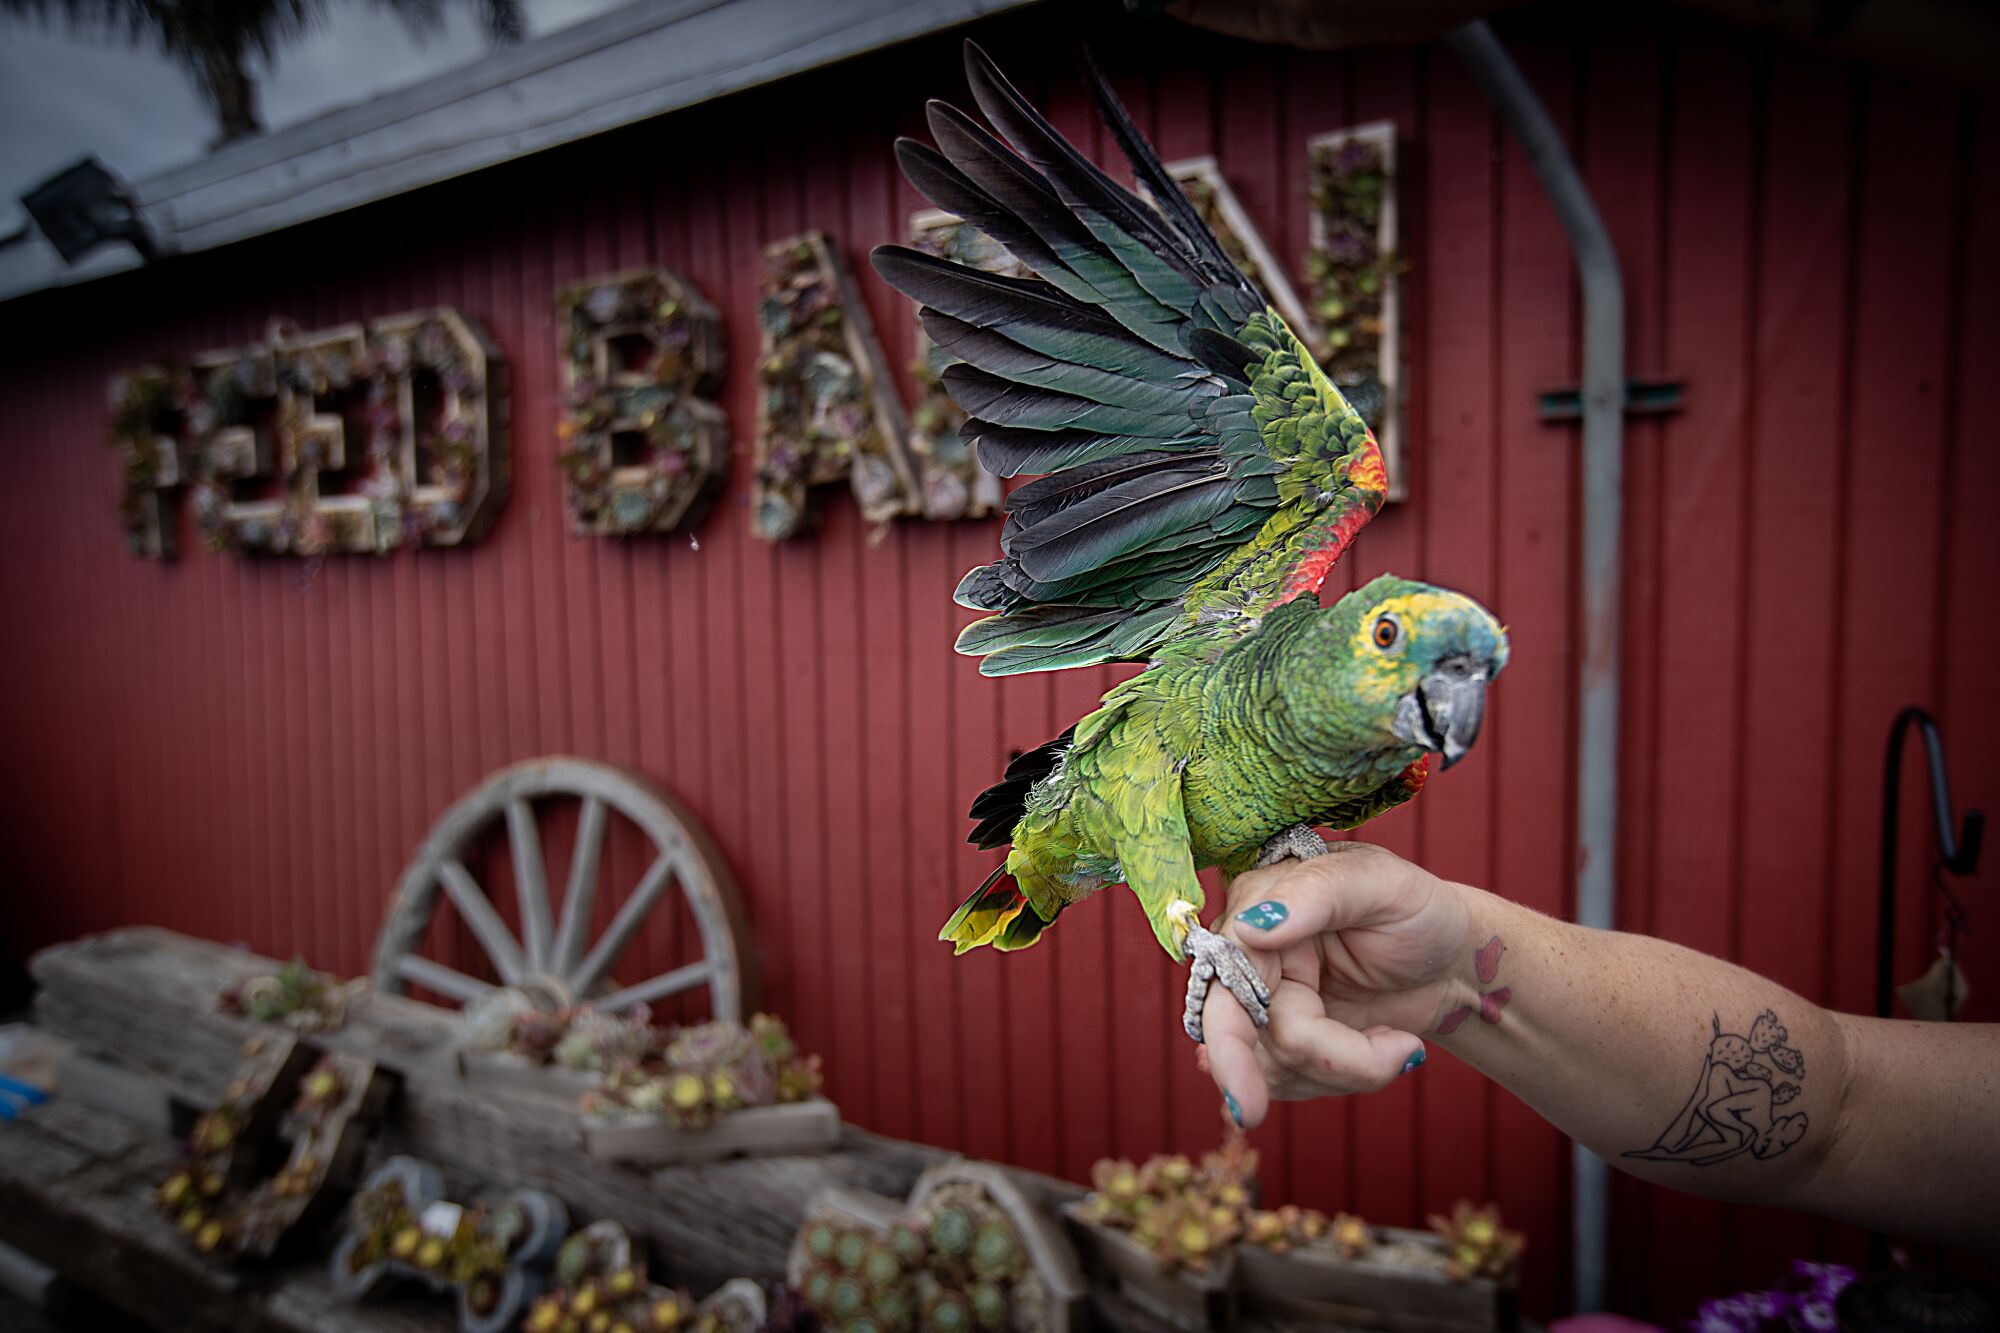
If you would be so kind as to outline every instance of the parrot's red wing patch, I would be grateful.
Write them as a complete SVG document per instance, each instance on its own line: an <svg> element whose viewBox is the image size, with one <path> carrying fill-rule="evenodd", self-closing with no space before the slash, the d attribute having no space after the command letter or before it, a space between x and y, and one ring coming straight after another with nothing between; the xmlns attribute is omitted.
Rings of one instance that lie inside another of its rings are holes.
<svg viewBox="0 0 2000 1333"><path fill-rule="evenodd" d="M1373 515L1371 509L1353 505L1339 512L1315 534L1310 545L1302 553L1285 583L1279 604L1308 591L1316 595L1331 569Z"/></svg>

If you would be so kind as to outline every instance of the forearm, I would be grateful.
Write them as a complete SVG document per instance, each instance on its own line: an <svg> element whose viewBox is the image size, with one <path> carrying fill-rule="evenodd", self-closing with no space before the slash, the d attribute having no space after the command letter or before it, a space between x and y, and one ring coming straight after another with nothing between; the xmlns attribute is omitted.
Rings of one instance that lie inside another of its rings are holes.
<svg viewBox="0 0 2000 1333"><path fill-rule="evenodd" d="M1644 1178L1705 1195L1804 1208L1894 1231L1948 1228L1942 1239L1972 1240L1980 1231L1971 1201L1996 1197L1996 1157L1991 1126L2000 1109L1997 1030L1880 1023L1832 1015L1764 978L1719 960L1649 937L1599 932L1553 920L1489 894L1467 889L1470 948L1427 1036L1503 1084L1559 1127L1614 1164ZM1941 1197L1966 1199L1953 1218Z"/></svg>

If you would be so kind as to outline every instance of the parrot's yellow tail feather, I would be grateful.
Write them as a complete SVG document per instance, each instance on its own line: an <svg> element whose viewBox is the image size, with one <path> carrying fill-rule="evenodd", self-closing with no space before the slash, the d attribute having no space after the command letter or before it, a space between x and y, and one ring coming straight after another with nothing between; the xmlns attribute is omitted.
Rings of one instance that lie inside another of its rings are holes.
<svg viewBox="0 0 2000 1333"><path fill-rule="evenodd" d="M1034 943L1047 924L1030 906L1003 864L963 903L941 930L939 939L954 944L956 955L977 947L990 946L1005 951L1024 948Z"/></svg>

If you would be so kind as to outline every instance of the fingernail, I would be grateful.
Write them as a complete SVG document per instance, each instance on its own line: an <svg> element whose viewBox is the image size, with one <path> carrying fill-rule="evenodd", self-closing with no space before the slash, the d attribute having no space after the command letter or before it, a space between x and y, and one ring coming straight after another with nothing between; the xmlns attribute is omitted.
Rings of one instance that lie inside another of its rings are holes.
<svg viewBox="0 0 2000 1333"><path fill-rule="evenodd" d="M1276 901L1267 901L1258 904L1238 914L1237 919L1252 928L1262 930L1271 930L1288 918L1288 910L1283 903Z"/></svg>
<svg viewBox="0 0 2000 1333"><path fill-rule="evenodd" d="M1242 1128L1243 1123L1239 1104L1232 1094L1225 1092L1224 1098L1226 1107L1233 1121L1238 1128Z"/></svg>
<svg viewBox="0 0 2000 1333"><path fill-rule="evenodd" d="M1426 1062L1426 1052L1424 1048L1420 1047L1413 1052L1406 1060L1401 1069L1401 1074L1406 1075L1420 1067Z"/></svg>

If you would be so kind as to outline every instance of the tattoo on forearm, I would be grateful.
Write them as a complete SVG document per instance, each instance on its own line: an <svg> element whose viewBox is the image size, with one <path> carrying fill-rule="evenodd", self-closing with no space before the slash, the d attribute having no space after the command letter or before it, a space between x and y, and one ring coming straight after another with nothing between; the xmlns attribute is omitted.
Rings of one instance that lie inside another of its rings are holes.
<svg viewBox="0 0 2000 1333"><path fill-rule="evenodd" d="M1760 1160L1780 1155L1803 1137L1809 1125L1806 1113L1781 1114L1778 1109L1797 1098L1806 1071L1803 1054L1789 1044L1789 1033L1768 1008L1751 1025L1748 1037L1722 1031L1718 1015L1712 1017L1713 1036L1691 1096L1651 1147L1623 1153L1628 1158L1705 1166L1726 1161L1747 1151Z"/></svg>
<svg viewBox="0 0 2000 1333"><path fill-rule="evenodd" d="M1500 963L1505 947L1500 937L1496 934L1476 953L1474 958L1475 974L1481 985L1491 984L1496 978Z"/></svg>
<svg viewBox="0 0 2000 1333"><path fill-rule="evenodd" d="M1474 954L1474 973L1480 985L1487 986L1496 980L1505 947L1500 936L1495 935ZM1511 998L1511 987L1499 987L1479 994L1476 1010L1483 1023L1499 1024L1502 1011ZM1440 1035L1451 1035L1475 1010L1475 1005L1462 1005L1448 1013L1437 1025L1435 1030Z"/></svg>

